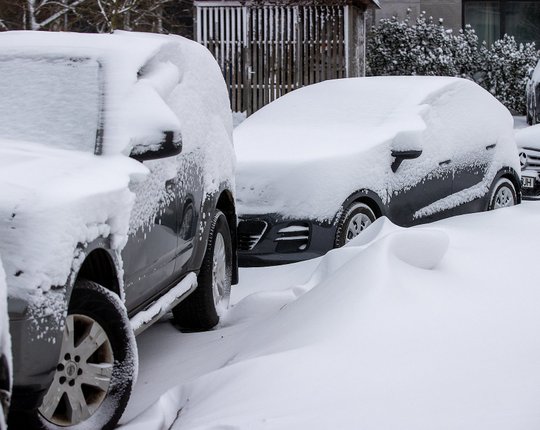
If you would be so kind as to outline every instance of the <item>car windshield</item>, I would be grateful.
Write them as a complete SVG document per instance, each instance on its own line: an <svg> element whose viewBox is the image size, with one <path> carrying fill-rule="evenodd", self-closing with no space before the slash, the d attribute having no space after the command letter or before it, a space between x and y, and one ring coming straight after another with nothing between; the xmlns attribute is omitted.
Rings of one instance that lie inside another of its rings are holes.
<svg viewBox="0 0 540 430"><path fill-rule="evenodd" d="M85 58L6 56L0 56L0 139L20 140L40 143L57 148L94 152L99 122L101 97L100 76L100 65L96 60Z"/></svg>

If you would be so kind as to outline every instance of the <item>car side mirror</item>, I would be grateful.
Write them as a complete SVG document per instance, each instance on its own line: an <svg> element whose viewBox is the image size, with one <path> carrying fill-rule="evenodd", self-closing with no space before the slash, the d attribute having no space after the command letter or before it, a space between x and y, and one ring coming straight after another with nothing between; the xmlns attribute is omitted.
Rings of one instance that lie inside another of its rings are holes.
<svg viewBox="0 0 540 430"><path fill-rule="evenodd" d="M418 158L422 154L422 150L416 150L400 151L392 150L391 154L394 160L391 166L392 171L395 173L404 160L409 160Z"/></svg>
<svg viewBox="0 0 540 430"><path fill-rule="evenodd" d="M182 151L182 140L179 134L172 131L165 131L163 141L156 145L138 145L134 146L130 154L130 157L140 162L159 159L174 156L180 154Z"/></svg>

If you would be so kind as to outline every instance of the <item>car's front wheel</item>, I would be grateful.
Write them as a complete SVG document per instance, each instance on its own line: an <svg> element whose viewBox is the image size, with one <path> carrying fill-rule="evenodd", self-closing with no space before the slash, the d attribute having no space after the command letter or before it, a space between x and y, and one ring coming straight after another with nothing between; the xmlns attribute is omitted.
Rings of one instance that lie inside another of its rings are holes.
<svg viewBox="0 0 540 430"><path fill-rule="evenodd" d="M228 308L230 297L232 278L232 241L229 226L225 215L217 209L210 228L209 237L205 254L198 278L198 286L192 294L173 309L174 322L182 328L193 330L209 330L215 326Z"/></svg>
<svg viewBox="0 0 540 430"><path fill-rule="evenodd" d="M17 428L56 430L113 429L120 418L128 402L137 372L137 354L134 334L131 328L125 307L117 295L93 282L83 280L77 282L73 292L65 322L61 351L53 381L43 399L40 407L34 413L17 416Z"/></svg>
<svg viewBox="0 0 540 430"><path fill-rule="evenodd" d="M514 184L510 180L506 178L500 178L495 184L492 188L489 201L488 210L492 210L516 205L518 203L517 194Z"/></svg>
<svg viewBox="0 0 540 430"><path fill-rule="evenodd" d="M360 202L355 202L343 211L337 226L335 242L335 247L341 247L353 239L357 236L376 220L376 216L374 212L367 204Z"/></svg>

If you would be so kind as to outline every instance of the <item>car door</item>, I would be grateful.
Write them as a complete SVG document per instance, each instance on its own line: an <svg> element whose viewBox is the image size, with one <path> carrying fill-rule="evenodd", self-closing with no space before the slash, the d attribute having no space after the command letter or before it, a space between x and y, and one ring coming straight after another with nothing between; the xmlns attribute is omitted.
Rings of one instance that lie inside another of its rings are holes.
<svg viewBox="0 0 540 430"><path fill-rule="evenodd" d="M393 167L388 180L388 213L391 220L398 225L408 226L436 218L441 209L435 203L452 194L453 168L450 153L444 148L439 148L436 142L429 143L416 150L422 152L416 158L404 159L396 166L396 157L392 157L392 163Z"/></svg>
<svg viewBox="0 0 540 430"><path fill-rule="evenodd" d="M452 192L455 194L475 186L482 182L492 162L497 143L495 143L482 147L477 146L472 146L460 154L455 154L454 171L454 178Z"/></svg>
<svg viewBox="0 0 540 430"><path fill-rule="evenodd" d="M195 240L201 223L201 209L203 194L203 167L201 164L204 157L201 157L200 148L194 148L188 143L184 146L185 151L179 165L179 175L177 183L178 217L177 221L178 237L177 251L175 257L175 275L179 277L190 269L189 265L196 246Z"/></svg>
<svg viewBox="0 0 540 430"><path fill-rule="evenodd" d="M145 161L144 165L149 169L149 174L143 182L135 184L131 187L136 197L130 220L130 228L128 241L122 253L126 296L126 307L131 311L147 301L157 294L172 282L175 274L175 262L178 251L178 239L179 225L178 220L179 202L178 198L179 180L177 173L177 166L180 155L157 160Z"/></svg>

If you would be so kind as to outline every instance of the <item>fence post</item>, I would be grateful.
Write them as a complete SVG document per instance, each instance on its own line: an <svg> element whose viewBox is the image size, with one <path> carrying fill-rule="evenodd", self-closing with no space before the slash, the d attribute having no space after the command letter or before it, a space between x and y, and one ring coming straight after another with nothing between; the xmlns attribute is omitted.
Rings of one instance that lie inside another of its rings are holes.
<svg viewBox="0 0 540 430"><path fill-rule="evenodd" d="M346 63L347 77L356 77L365 76L365 30L364 11L355 5L347 5L345 8L345 12L344 16L345 26Z"/></svg>

